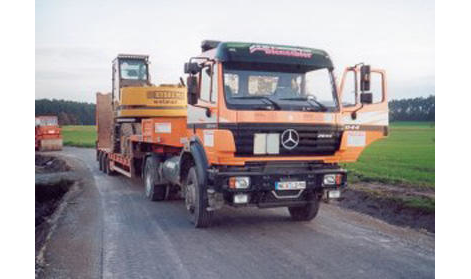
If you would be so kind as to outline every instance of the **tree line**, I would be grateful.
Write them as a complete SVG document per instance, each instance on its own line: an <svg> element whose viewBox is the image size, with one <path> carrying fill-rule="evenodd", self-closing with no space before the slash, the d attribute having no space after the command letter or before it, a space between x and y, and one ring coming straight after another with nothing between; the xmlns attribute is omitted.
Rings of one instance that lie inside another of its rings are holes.
<svg viewBox="0 0 471 279"><path fill-rule="evenodd" d="M394 100L389 101L389 117L390 121L435 121L435 96L431 95L425 98L421 97L408 99Z"/></svg>
<svg viewBox="0 0 471 279"><path fill-rule="evenodd" d="M95 125L95 105L96 104L63 100L50 99L38 99L35 103L35 115L54 115L58 116L60 126L61 125ZM435 121L435 96L432 95L426 98L422 97L389 101L389 117L390 121Z"/></svg>
<svg viewBox="0 0 471 279"><path fill-rule="evenodd" d="M59 125L95 125L95 104L91 103L79 102L63 100L51 99L53 100L45 99L39 99L35 101L35 116L46 115L53 115L57 116L59 121Z"/></svg>

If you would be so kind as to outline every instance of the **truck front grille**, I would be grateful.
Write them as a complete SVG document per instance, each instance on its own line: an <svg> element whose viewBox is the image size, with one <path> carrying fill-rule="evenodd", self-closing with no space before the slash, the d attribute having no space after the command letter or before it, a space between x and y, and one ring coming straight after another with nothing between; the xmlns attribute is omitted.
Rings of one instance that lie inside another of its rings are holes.
<svg viewBox="0 0 471 279"><path fill-rule="evenodd" d="M311 156L332 155L339 149L342 132L341 126L320 124L283 124L279 123L275 124L257 123L239 123L229 128L234 136L236 151L235 155L247 157L254 156ZM254 141L254 135L257 133L278 133L281 135L286 129L294 129L299 135L299 144L294 148L290 150L282 146L280 139L280 145L279 154L263 155L253 155Z"/></svg>

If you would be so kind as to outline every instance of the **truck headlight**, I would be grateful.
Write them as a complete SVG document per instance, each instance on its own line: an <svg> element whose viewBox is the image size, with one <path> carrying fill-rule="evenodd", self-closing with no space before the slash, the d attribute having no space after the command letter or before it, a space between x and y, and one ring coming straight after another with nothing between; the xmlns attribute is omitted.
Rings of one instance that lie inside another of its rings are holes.
<svg viewBox="0 0 471 279"><path fill-rule="evenodd" d="M340 174L325 174L323 180L323 185L327 186L336 185L340 185L342 181L342 175Z"/></svg>
<svg viewBox="0 0 471 279"><path fill-rule="evenodd" d="M230 177L229 180L229 187L233 189L247 189L250 185L250 177Z"/></svg>

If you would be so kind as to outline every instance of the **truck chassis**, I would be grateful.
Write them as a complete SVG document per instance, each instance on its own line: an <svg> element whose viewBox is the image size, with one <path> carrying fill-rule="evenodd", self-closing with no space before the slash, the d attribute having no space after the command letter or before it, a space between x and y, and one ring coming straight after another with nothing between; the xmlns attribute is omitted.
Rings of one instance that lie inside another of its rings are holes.
<svg viewBox="0 0 471 279"><path fill-rule="evenodd" d="M132 136L132 154L128 157L105 148L97 148L96 158L99 163L99 169L111 176L116 172L131 178L142 177L145 188L145 196L151 201L162 201L175 198L183 198L191 220L198 227L205 227L210 225L210 220L213 212L225 206L241 207L254 206L261 208L288 207L293 220L302 221L312 220L317 214L321 197L334 198L340 196L340 190L347 186L347 172L336 164L327 164L319 162L259 162L247 164L243 166L209 166L202 146L196 138L181 148L170 147L143 141L141 136ZM276 188L281 183L301 183L300 189L288 190ZM237 187L231 180L242 177L249 179L250 187ZM326 174L335 179L333 183L326 185L325 180Z"/></svg>

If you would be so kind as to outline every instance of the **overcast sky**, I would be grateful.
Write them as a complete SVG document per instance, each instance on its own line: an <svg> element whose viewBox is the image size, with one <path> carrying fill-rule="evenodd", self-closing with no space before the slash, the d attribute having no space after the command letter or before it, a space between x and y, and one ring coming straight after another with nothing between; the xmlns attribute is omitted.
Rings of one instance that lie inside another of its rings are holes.
<svg viewBox="0 0 471 279"><path fill-rule="evenodd" d="M152 62L150 70L153 83L176 83L183 74L183 65L190 57L199 54L201 41L205 39L285 44L325 49L333 59L338 77L345 67L362 61L387 70L390 99L434 95L434 1L369 1L365 0L347 1L254 1L228 1L224 0L212 1L90 1L42 0L36 2L36 98L51 98L95 102L96 91L109 92L111 88L111 60L119 53L149 54Z"/></svg>

